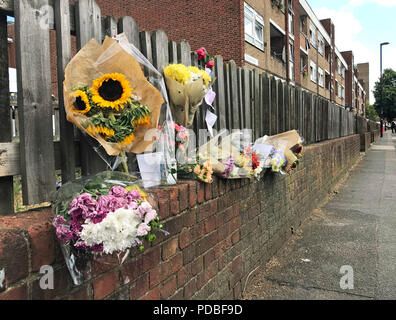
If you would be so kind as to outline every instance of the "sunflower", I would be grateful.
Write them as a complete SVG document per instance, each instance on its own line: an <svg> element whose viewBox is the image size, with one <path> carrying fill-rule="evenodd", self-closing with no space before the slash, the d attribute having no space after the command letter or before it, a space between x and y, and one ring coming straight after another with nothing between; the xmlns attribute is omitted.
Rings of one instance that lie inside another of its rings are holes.
<svg viewBox="0 0 396 320"><path fill-rule="evenodd" d="M106 127L102 126L91 126L91 125L86 129L88 133L94 136L97 134L99 134L102 138L106 140L113 137L115 135L115 131Z"/></svg>
<svg viewBox="0 0 396 320"><path fill-rule="evenodd" d="M133 132L131 135L127 136L124 140L120 142L121 147L123 148L128 146L135 140L135 136Z"/></svg>
<svg viewBox="0 0 396 320"><path fill-rule="evenodd" d="M130 87L129 83L124 75L119 73L113 73L111 74L107 74L93 81L93 85L90 91L92 95L92 101L100 107L103 108L111 108L119 111L120 107L122 110L127 102L128 103L132 97L132 93L133 89Z"/></svg>
<svg viewBox="0 0 396 320"><path fill-rule="evenodd" d="M150 115L145 115L147 116L142 117L137 120L135 120L133 121L133 125L134 127L139 126L148 126L150 124L151 120L151 119Z"/></svg>
<svg viewBox="0 0 396 320"><path fill-rule="evenodd" d="M85 114L89 112L91 109L91 107L88 96L85 92L81 90L77 90L77 91L71 93L69 97L72 102L73 100L72 107L72 111L75 113Z"/></svg>

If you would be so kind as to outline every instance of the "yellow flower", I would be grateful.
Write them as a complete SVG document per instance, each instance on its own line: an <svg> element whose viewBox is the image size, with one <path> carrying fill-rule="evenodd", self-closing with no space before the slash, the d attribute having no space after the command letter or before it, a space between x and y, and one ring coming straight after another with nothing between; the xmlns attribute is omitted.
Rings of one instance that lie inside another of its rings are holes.
<svg viewBox="0 0 396 320"><path fill-rule="evenodd" d="M184 85L188 82L191 81L193 74L197 74L198 75L203 79L206 86L208 86L210 81L212 80L211 78L206 71L202 70L201 70L196 67L191 66L187 67L181 64L172 64L170 65L164 69L164 72L165 76L172 78L178 82Z"/></svg>
<svg viewBox="0 0 396 320"><path fill-rule="evenodd" d="M80 90L71 93L69 97L72 103L72 111L75 113L85 114L89 112L91 110L91 106L87 95L84 91Z"/></svg>
<svg viewBox="0 0 396 320"><path fill-rule="evenodd" d="M106 127L102 126L91 126L91 125L86 129L88 133L92 135L92 136L99 135L104 139L106 140L114 136L115 135L115 131Z"/></svg>
<svg viewBox="0 0 396 320"><path fill-rule="evenodd" d="M127 136L124 140L120 142L121 147L124 148L130 145L135 140L135 136L136 135L132 134L128 136Z"/></svg>
<svg viewBox="0 0 396 320"><path fill-rule="evenodd" d="M197 164L194 169L194 173L197 175L199 175L201 173L201 169L199 164Z"/></svg>
<svg viewBox="0 0 396 320"><path fill-rule="evenodd" d="M204 81L206 87L208 86L210 81L212 80L208 73L206 71L199 69L196 67L195 67L192 66L187 68L188 70L189 71L196 74L199 74Z"/></svg>
<svg viewBox="0 0 396 320"><path fill-rule="evenodd" d="M107 74L93 81L93 85L90 90L92 95L92 101L100 107L103 108L111 108L119 111L120 108L123 109L125 104L131 99L133 90L130 86L124 75L119 73L114 73L112 74Z"/></svg>
<svg viewBox="0 0 396 320"><path fill-rule="evenodd" d="M145 117L140 118L137 120L133 121L133 125L134 127L139 126L146 126L150 125L151 119L150 115L146 115Z"/></svg>

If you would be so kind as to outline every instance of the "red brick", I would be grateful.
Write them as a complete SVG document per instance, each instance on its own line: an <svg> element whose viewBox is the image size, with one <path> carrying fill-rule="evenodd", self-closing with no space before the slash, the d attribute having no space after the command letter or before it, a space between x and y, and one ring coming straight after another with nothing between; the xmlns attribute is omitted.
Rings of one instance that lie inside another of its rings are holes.
<svg viewBox="0 0 396 320"><path fill-rule="evenodd" d="M178 187L169 187L170 189L170 213L173 215L177 215L180 211L179 195L179 191Z"/></svg>
<svg viewBox="0 0 396 320"><path fill-rule="evenodd" d="M32 256L32 271L34 272L40 270L41 266L46 265L50 265L54 262L55 258L55 243L56 239L54 229L54 227L48 222L44 224L35 224L31 226L28 230L29 236L31 240Z"/></svg>
<svg viewBox="0 0 396 320"><path fill-rule="evenodd" d="M130 299L132 300L136 300L140 298L146 294L149 290L149 274L147 273L142 276L143 277L138 278L135 282L131 284L130 291Z"/></svg>
<svg viewBox="0 0 396 320"><path fill-rule="evenodd" d="M190 207L194 207L197 203L197 185L198 183L194 181L190 182L188 182L189 188L188 194L189 196L189 203Z"/></svg>
<svg viewBox="0 0 396 320"><path fill-rule="evenodd" d="M170 260L162 263L161 266L161 275L160 273L161 278L161 282L168 278L170 276L177 273L182 267L183 265L183 257L181 251L180 253L171 258Z"/></svg>
<svg viewBox="0 0 396 320"><path fill-rule="evenodd" d="M0 270L4 269L5 275L5 285L8 286L13 283L28 276L28 268L29 264L28 257L28 249L27 244L24 238L19 231L15 230L0 230Z"/></svg>
<svg viewBox="0 0 396 320"><path fill-rule="evenodd" d="M107 255L99 256L94 258L91 263L92 269L92 275L95 276L99 275L119 266L121 262L116 253L111 255Z"/></svg>
<svg viewBox="0 0 396 320"><path fill-rule="evenodd" d="M205 232L208 233L209 233L216 229L217 221L217 217L215 216L211 216L204 222L205 228Z"/></svg>
<svg viewBox="0 0 396 320"><path fill-rule="evenodd" d="M197 190L198 190L197 194L198 196L197 201L198 199L198 203L203 203L205 200L205 184L201 182L199 182L198 185Z"/></svg>
<svg viewBox="0 0 396 320"><path fill-rule="evenodd" d="M67 296L68 300L89 300L91 299L90 294L90 286L88 285L84 285L86 286L78 287L78 289L72 293Z"/></svg>
<svg viewBox="0 0 396 320"><path fill-rule="evenodd" d="M184 300L184 291L185 290L181 289L177 291L168 299L172 300L176 300L181 301L179 300Z"/></svg>
<svg viewBox="0 0 396 320"><path fill-rule="evenodd" d="M213 200L204 204L199 207L197 217L197 221L199 222L207 218L212 215L215 215L217 212L217 200Z"/></svg>
<svg viewBox="0 0 396 320"><path fill-rule="evenodd" d="M201 256L199 257L191 263L191 273L192 275L196 275L203 270L203 257Z"/></svg>
<svg viewBox="0 0 396 320"><path fill-rule="evenodd" d="M188 282L184 288L184 298L187 299L191 298L197 291L197 289L196 278L194 278Z"/></svg>
<svg viewBox="0 0 396 320"><path fill-rule="evenodd" d="M180 211L182 211L186 210L189 206L189 196L188 192L189 192L188 184L180 184L179 187L179 197L180 207Z"/></svg>
<svg viewBox="0 0 396 320"><path fill-rule="evenodd" d="M166 299L170 297L171 295L175 293L177 286L176 276L174 275L163 284L160 290L160 295L162 299Z"/></svg>
<svg viewBox="0 0 396 320"><path fill-rule="evenodd" d="M163 260L167 260L170 257L176 254L177 251L179 246L178 238L176 237L174 238L169 240L165 242L162 246L162 258Z"/></svg>
<svg viewBox="0 0 396 320"><path fill-rule="evenodd" d="M205 200L207 201L212 199L212 184L205 184Z"/></svg>
<svg viewBox="0 0 396 320"><path fill-rule="evenodd" d="M194 226L196 222L196 218L197 208L192 208L186 212L184 216L184 226L186 227L190 227Z"/></svg>
<svg viewBox="0 0 396 320"><path fill-rule="evenodd" d="M34 300L51 300L57 297L63 296L69 293L72 286L72 280L69 271L65 265L59 269L54 269L54 289L42 289L40 285L40 278L32 282L31 287L31 298ZM44 274L41 275L44 276Z"/></svg>
<svg viewBox="0 0 396 320"><path fill-rule="evenodd" d="M204 266L205 269L208 268L211 263L215 260L215 256L214 249L212 249L203 256Z"/></svg>
<svg viewBox="0 0 396 320"><path fill-rule="evenodd" d="M101 300L108 296L116 290L118 286L118 272L111 272L98 279L93 282L93 286L94 298L96 300Z"/></svg>
<svg viewBox="0 0 396 320"><path fill-rule="evenodd" d="M150 271L149 276L150 288L152 288L158 285L161 281L161 266L156 266L155 268Z"/></svg>
<svg viewBox="0 0 396 320"><path fill-rule="evenodd" d="M121 269L121 280L122 284L126 284L131 282L138 278L143 272L143 265L142 256L139 256L133 260L125 262L122 266Z"/></svg>
<svg viewBox="0 0 396 320"><path fill-rule="evenodd" d="M178 271L177 276L177 288L179 288L181 287L188 281L189 277L189 272L187 267L184 267Z"/></svg>
<svg viewBox="0 0 396 320"><path fill-rule="evenodd" d="M161 259L160 254L160 247L155 247L147 251L145 251L143 256L142 271L143 273L151 269L152 269L159 264Z"/></svg>
<svg viewBox="0 0 396 320"><path fill-rule="evenodd" d="M240 238L240 231L237 231L233 233L231 237L232 244L234 245L239 242Z"/></svg>
<svg viewBox="0 0 396 320"><path fill-rule="evenodd" d="M157 287L151 290L145 295L140 299L142 300L160 300L160 291L159 287Z"/></svg>
<svg viewBox="0 0 396 320"><path fill-rule="evenodd" d="M194 232L195 232L195 228L191 228L193 229L185 229L180 233L179 238L179 245L182 250L190 245L195 239Z"/></svg>
<svg viewBox="0 0 396 320"><path fill-rule="evenodd" d="M4 292L0 293L0 300L27 300L28 298L28 292L27 287L26 285L22 285L14 288L12 288Z"/></svg>
<svg viewBox="0 0 396 320"><path fill-rule="evenodd" d="M158 201L159 205L159 215L161 219L165 219L170 216L169 203L169 201L167 200L160 200Z"/></svg>

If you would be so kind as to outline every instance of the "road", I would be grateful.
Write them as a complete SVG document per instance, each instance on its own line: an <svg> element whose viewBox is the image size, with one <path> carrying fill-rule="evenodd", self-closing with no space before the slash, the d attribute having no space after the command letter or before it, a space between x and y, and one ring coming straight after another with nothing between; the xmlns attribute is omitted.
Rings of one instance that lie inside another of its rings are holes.
<svg viewBox="0 0 396 320"><path fill-rule="evenodd" d="M341 300L360 299L396 299L396 135L389 130L369 151L339 187L336 194L324 205L315 211L296 234L277 254L269 263L262 267L249 279L244 294L244 299L306 299L310 300L335 299Z"/></svg>

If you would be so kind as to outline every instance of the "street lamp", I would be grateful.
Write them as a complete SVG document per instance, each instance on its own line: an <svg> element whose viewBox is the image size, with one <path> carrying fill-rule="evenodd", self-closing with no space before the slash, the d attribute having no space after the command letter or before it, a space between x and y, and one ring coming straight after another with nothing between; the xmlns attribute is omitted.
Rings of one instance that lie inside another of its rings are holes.
<svg viewBox="0 0 396 320"><path fill-rule="evenodd" d="M383 90L382 77L383 73L382 62L382 46L391 44L388 42L384 42L380 44L380 74L381 92L381 117L383 117L383 106L382 102L383 102L382 96ZM381 129L382 131L382 128Z"/></svg>

